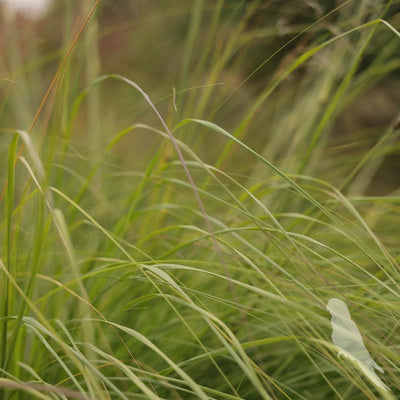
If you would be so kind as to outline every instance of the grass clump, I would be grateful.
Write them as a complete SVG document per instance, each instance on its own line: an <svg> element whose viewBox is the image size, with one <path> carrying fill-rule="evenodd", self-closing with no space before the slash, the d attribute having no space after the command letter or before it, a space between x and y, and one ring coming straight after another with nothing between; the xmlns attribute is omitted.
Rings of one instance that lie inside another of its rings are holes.
<svg viewBox="0 0 400 400"><path fill-rule="evenodd" d="M1 250L0 386L2 398L11 399L396 399L400 391L397 335L400 311L398 232L400 201L398 185L379 178L390 173L398 151L397 109L384 94L398 84L399 42L397 2L346 1L332 10L327 2L301 2L296 12L284 2L196 1L186 3L169 0L166 13L149 3L139 9L116 1L58 5L49 13L49 29L64 46L62 52L53 50L51 41L30 51L22 46L24 32L14 31L14 45L3 47L0 119L1 134ZM383 386L349 357L337 357L338 349L332 341L331 316L326 307L331 298L340 298L347 306L372 359L386 372L377 374ZM374 117L362 111L372 96L383 96L388 105ZM109 49L115 39L136 50L131 59ZM36 34L41 30L32 23L25 28ZM5 21L15 27L20 18Z"/></svg>

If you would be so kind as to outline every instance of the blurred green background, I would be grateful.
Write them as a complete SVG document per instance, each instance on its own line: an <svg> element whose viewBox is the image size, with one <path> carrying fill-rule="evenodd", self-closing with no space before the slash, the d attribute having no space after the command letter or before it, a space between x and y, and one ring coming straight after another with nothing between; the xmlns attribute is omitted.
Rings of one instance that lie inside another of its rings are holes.
<svg viewBox="0 0 400 400"><path fill-rule="evenodd" d="M379 17L385 8L386 19L396 28L400 24L399 2L363 1L254 1L220 0L168 1L102 0L71 57L68 68L60 84L68 87L61 96L53 96L51 106L60 109L65 118L41 116L42 125L37 126L37 136L48 135L47 130L62 139L70 106L81 92L99 76L106 74L120 74L134 81L147 91L172 126L184 118L200 118L216 122L232 133L246 118L250 119L240 135L253 147L288 172L297 172L299 160L303 158L315 130L353 63L357 52L367 39L368 29L360 29L341 38L317 53L283 80L253 113L252 108L285 69L301 54L326 40ZM313 162L319 164L317 175L339 185L368 147L373 146L399 113L400 90L398 37L381 23L376 33L366 46L354 75L322 129L323 157L316 155ZM93 1L55 1L49 12L41 19L32 21L20 15L8 22L3 12L1 34L1 126L28 128L48 85L80 24L88 12ZM120 84L105 82L92 91L80 109L72 130L75 144L99 149L117 132L135 121L152 124L155 117L139 96ZM385 194L397 188L399 164L396 145L378 168L371 183L364 189L370 194ZM117 147L117 155L140 164L155 150L153 134L142 132L128 136ZM206 162L216 162L224 144L215 137L209 147L210 136L193 133L185 139ZM231 169L248 174L256 173L247 158L239 150L224 161ZM88 117L90 107L101 115L101 121Z"/></svg>

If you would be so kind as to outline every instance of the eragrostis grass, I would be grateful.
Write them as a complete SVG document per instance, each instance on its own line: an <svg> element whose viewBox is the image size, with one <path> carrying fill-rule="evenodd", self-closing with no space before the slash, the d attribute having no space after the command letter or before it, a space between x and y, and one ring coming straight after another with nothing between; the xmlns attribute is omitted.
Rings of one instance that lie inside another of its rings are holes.
<svg viewBox="0 0 400 400"><path fill-rule="evenodd" d="M399 241L400 203L398 186L382 186L377 177L398 154L397 107L383 123L339 132L344 113L371 91L397 85L399 36L392 2L373 3L351 0L331 9L326 3L301 2L293 17L293 6L282 2L193 1L127 2L57 3L46 18L28 33L48 39L28 41L9 19L1 29L14 29L14 46L2 43L0 112L0 176L2 188L0 234L2 247L0 255L0 397L7 399L228 399L307 399L398 399L400 355L397 340L399 314Z"/></svg>

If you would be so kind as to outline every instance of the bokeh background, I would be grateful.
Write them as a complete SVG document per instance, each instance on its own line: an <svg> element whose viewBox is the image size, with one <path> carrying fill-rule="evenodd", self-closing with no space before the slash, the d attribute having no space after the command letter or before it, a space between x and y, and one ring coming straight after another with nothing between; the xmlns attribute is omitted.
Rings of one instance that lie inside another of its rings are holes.
<svg viewBox="0 0 400 400"><path fill-rule="evenodd" d="M379 1L268 1L206 0L180 1L102 0L69 60L69 68L58 87L68 86L67 93L63 90L63 101L54 93L50 107L68 107L79 94L98 77L107 74L120 74L137 83L149 94L172 125L185 118L199 118L214 121L232 133L247 118L253 105L268 89L277 77L302 53L327 39L372 20L388 5ZM241 135L247 143L288 172L296 172L299 161L307 150L307 143L343 79L368 33L366 29L360 29L336 41L315 55L281 82L253 114ZM45 2L50 8L41 16L31 11L13 13L1 6L0 62L1 86L1 126L28 128L48 86L80 25L94 2L69 0ZM317 158L319 175L338 185L354 166L353 162L374 145L380 136L398 116L400 94L398 37L382 24L368 45L356 73L323 130L323 157ZM139 96L119 83L106 82L91 91L88 101L82 105L73 128L73 136L77 145L100 148L119 130L134 122L154 123L153 114ZM374 175L373 183L364 188L369 194L385 194L397 189L399 158L396 154L387 154ZM154 150L152 134L143 132L128 136L117 147L118 156L141 164ZM206 162L214 163L224 146L213 136L213 145L209 146L210 137L193 134L188 141ZM37 126L39 136L49 129L62 135L66 129L58 115L52 122L49 109L41 115L42 126ZM256 173L246 157L239 150L225 161L230 168L246 174ZM396 28L400 22L398 2L392 2L386 12L387 20ZM88 108L102 116L90 121Z"/></svg>

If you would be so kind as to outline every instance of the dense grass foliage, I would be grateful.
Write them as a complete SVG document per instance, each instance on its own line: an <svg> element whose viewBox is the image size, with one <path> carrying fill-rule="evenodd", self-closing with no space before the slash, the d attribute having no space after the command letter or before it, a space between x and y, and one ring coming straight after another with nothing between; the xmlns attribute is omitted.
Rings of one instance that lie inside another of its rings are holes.
<svg viewBox="0 0 400 400"><path fill-rule="evenodd" d="M30 399L244 399L343 400L400 398L400 262L399 121L399 1L349 1L341 2L307 1L287 1L175 0L148 2L103 1L59 2L41 22L30 22L13 13L3 13L0 70L0 177L1 181L0 258L0 398L17 400ZM386 373L375 371L383 386L350 356L337 357L340 350L332 341L331 317L326 304L333 297L345 302L370 356Z"/></svg>

